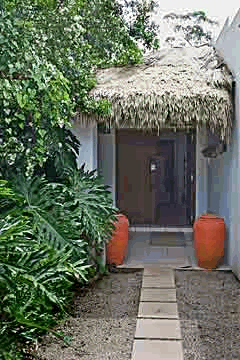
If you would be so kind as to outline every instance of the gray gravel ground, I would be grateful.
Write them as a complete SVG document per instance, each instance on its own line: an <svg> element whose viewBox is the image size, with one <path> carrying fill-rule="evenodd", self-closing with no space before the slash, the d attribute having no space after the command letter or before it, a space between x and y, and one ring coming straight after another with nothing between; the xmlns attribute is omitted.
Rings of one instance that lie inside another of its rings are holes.
<svg viewBox="0 0 240 360"><path fill-rule="evenodd" d="M232 272L222 271L209 272L203 271L176 270L175 274L176 278L176 285L178 308L182 334L183 338L184 356L184 360L240 360L240 281L236 278Z"/></svg>
<svg viewBox="0 0 240 360"><path fill-rule="evenodd" d="M44 360L124 360L131 359L132 348L134 339L143 273L140 269L115 269L116 272L112 272L101 280L99 280L88 288L80 290L76 296L73 308L73 313L57 330L64 331L65 334L72 337L71 346L66 346L62 340L57 339L51 335L44 337L38 352L39 359Z"/></svg>

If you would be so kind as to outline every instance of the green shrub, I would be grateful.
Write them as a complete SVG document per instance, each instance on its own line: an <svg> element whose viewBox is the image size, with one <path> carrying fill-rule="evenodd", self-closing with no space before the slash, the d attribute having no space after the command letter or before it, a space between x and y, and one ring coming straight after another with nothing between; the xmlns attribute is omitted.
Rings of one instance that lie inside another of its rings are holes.
<svg viewBox="0 0 240 360"><path fill-rule="evenodd" d="M111 194L101 182L101 178L96 176L94 172L85 172L83 167L78 170L68 170L64 172L60 183L49 183L42 177L31 180L19 175L11 184L12 189L8 188L5 181L0 181L0 205L1 209L0 224L0 296L1 300L0 311L0 333L1 337L0 354L4 354L4 359L16 358L18 346L27 341L31 342L35 340L43 333L49 331L63 318L72 295L71 288L75 281L86 283L96 272L97 258L105 242L110 239L117 210L113 208ZM94 247L96 249L95 258L92 251Z"/></svg>
<svg viewBox="0 0 240 360"><path fill-rule="evenodd" d="M108 190L108 186L103 185L103 181L101 177L96 175L96 170L92 171L84 171L85 164L79 169L73 169L69 168L62 172L61 183L49 183L46 187L47 199L54 198L56 203L61 204L60 209L61 207L62 212L71 218L73 222L79 225L81 236L87 241L88 245L89 251L94 247L98 253L103 249L104 244L110 240L114 229L113 223L116 219L116 215L119 209L113 207L112 202L112 193ZM58 211L59 207L55 207L53 211Z"/></svg>

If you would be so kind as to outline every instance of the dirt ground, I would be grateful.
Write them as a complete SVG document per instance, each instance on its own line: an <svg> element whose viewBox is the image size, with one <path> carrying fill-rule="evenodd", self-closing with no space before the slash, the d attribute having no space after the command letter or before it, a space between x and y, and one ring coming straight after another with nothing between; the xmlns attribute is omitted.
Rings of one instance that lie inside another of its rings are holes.
<svg viewBox="0 0 240 360"><path fill-rule="evenodd" d="M222 271L206 272L208 271L196 271L176 270L176 285L178 308L182 334L183 338L184 356L184 360L240 360L240 281L236 278L232 272Z"/></svg>
<svg viewBox="0 0 240 360"><path fill-rule="evenodd" d="M67 318L65 322L55 330L62 331L71 339L69 346L65 344L63 340L57 338L50 335L43 337L37 353L38 359L45 360L130 360L134 338L139 304L143 272L138 269L116 269L102 279L97 281L87 288L78 290L75 297L72 311L72 315Z"/></svg>

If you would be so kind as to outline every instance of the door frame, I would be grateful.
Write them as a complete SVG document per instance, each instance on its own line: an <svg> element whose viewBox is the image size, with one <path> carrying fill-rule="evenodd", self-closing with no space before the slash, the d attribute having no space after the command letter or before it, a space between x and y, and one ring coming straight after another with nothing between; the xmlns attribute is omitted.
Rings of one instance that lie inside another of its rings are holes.
<svg viewBox="0 0 240 360"><path fill-rule="evenodd" d="M198 141L198 132L195 128L191 132L187 132L181 131L182 134L186 134L193 135L192 138L193 141L192 144L194 148L193 164L193 168L191 174L191 176L193 171L195 185L194 183L193 189L195 186L195 199L192 198L191 201L192 207L191 205L190 215L192 219L191 224L186 226L191 226L196 216L197 209L198 193L198 178L197 174L198 174L197 170L199 165L197 152L198 146L197 147ZM118 154L117 133L118 129L112 129L107 131L106 135L112 136L112 140L113 160L112 164L107 164L112 170L112 182L113 202L113 206L117 206L117 202L118 196L117 192L119 183L118 184L119 179L118 166L117 167L118 158ZM176 139L176 133L168 129L162 130L159 136L163 140L171 140ZM174 145L174 156L176 156L176 142ZM127 128L126 128L123 130L132 130ZM98 156L99 158L99 153Z"/></svg>

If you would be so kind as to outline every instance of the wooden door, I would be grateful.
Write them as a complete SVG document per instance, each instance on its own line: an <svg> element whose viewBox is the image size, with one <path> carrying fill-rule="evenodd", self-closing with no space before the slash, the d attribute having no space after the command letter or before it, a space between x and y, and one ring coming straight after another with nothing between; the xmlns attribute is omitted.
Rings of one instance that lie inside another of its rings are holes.
<svg viewBox="0 0 240 360"><path fill-rule="evenodd" d="M161 223L162 216L160 213L161 209L171 208L171 206L175 201L175 191L174 170L174 156L175 140L161 140L157 142L159 147L157 154L152 155L149 159L149 172L151 188L150 190L152 194L152 224L156 224Z"/></svg>
<svg viewBox="0 0 240 360"><path fill-rule="evenodd" d="M147 224L167 226L175 226L188 224L188 213L186 193L185 168L186 137L185 134L176 135L171 133L159 135L146 135L139 131L128 129L119 129L116 134L117 152L117 206L128 215L129 220L131 224Z"/></svg>

